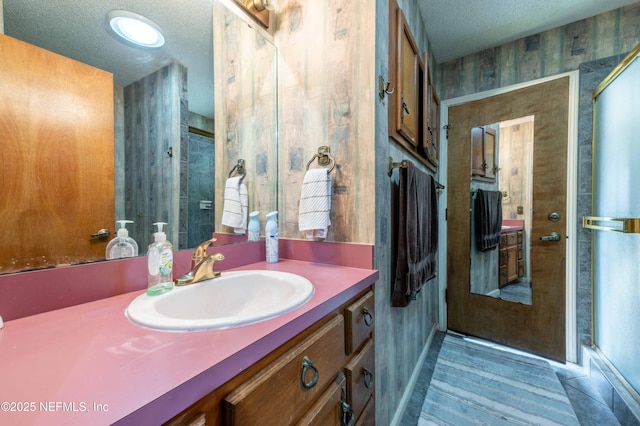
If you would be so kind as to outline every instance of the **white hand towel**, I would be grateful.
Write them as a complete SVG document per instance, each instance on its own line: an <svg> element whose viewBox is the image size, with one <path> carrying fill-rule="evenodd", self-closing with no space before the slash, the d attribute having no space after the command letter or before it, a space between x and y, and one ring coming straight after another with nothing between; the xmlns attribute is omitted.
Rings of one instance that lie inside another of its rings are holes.
<svg viewBox="0 0 640 426"><path fill-rule="evenodd" d="M226 180L225 186L223 211L221 223L226 226L233 227L236 234L245 234L247 225L248 201L248 193L246 184L242 182L242 177L232 177Z"/></svg>
<svg viewBox="0 0 640 426"><path fill-rule="evenodd" d="M330 224L331 196L331 177L326 168L315 168L307 171L304 177L301 193L299 209L299 231L305 231L306 238L326 238L327 229Z"/></svg>

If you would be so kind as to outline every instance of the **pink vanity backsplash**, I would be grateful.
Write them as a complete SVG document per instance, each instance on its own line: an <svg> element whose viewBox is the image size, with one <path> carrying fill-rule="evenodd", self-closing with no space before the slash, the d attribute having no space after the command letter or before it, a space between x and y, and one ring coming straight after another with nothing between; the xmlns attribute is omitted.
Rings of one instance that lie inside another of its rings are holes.
<svg viewBox="0 0 640 426"><path fill-rule="evenodd" d="M144 289L147 285L146 256L140 256L135 258L62 267L4 275L0 275L0 316L7 321ZM368 269L373 269L373 246L365 244L342 243L279 239L280 258ZM209 253L220 252L226 257L220 264L220 270L230 269L265 260L265 246L263 241L217 246L210 249ZM185 250L174 253L174 270L177 276L186 273L190 267L192 250Z"/></svg>

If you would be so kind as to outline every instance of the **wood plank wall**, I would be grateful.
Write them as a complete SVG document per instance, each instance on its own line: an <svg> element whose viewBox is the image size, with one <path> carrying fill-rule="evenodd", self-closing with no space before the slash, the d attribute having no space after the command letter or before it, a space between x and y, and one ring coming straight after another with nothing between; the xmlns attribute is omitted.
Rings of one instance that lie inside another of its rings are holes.
<svg viewBox="0 0 640 426"><path fill-rule="evenodd" d="M438 65L436 75L436 82L442 99L449 99L465 95L520 83L577 69L581 63L595 60L630 51L640 40L640 2L636 4L618 9L527 37Z"/></svg>
<svg viewBox="0 0 640 426"><path fill-rule="evenodd" d="M375 232L375 181L373 140L374 134L375 63L374 59L375 25L375 8L367 2L356 2L349 0L332 0L317 2L287 1L278 16L275 39L279 52L279 133L278 137L279 165L279 205L281 213L281 236L289 238L304 238L298 229L298 211L301 187L307 164L323 145L329 146L336 165L332 173L333 190L331 220L327 241L373 243ZM310 167L319 167L316 161Z"/></svg>
<svg viewBox="0 0 640 426"><path fill-rule="evenodd" d="M215 127L216 142L215 147L216 168L215 172L216 192L215 232L232 232L230 228L221 225L225 181L239 159L244 159L247 174L244 180L248 187L249 201L249 211L258 210L263 232L267 213L277 209L278 143L276 102L277 54L274 46L219 2L214 2L214 79L216 116Z"/></svg>

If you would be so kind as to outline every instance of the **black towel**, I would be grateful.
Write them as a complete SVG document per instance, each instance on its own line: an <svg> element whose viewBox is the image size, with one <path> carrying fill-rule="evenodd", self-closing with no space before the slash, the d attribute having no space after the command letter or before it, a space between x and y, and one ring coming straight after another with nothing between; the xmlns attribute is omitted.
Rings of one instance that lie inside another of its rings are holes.
<svg viewBox="0 0 640 426"><path fill-rule="evenodd" d="M393 285L392 306L399 307L407 306L416 296L424 283L435 277L436 267L436 254L438 246L438 219L437 194L433 177L417 169L411 162L407 162L407 167L400 169L398 212L398 253L395 279Z"/></svg>
<svg viewBox="0 0 640 426"><path fill-rule="evenodd" d="M502 220L501 192L497 191L485 191L478 188L475 201L475 213L474 217L476 238L478 249L483 252L492 250L499 246Z"/></svg>

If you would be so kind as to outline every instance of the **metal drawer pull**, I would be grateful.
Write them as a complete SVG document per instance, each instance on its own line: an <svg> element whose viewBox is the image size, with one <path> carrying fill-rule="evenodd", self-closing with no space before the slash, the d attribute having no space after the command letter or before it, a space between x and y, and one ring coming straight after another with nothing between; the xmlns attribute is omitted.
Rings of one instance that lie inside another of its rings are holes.
<svg viewBox="0 0 640 426"><path fill-rule="evenodd" d="M373 384L373 375L367 368L363 368L364 384L367 389L371 388Z"/></svg>
<svg viewBox="0 0 640 426"><path fill-rule="evenodd" d="M317 383L319 378L319 374L318 369L314 366L312 362L306 355L303 359L302 364L301 382L303 387L306 389L310 389L314 387ZM308 382L306 382L306 375L310 368L314 373L313 378Z"/></svg>
<svg viewBox="0 0 640 426"><path fill-rule="evenodd" d="M363 311L364 323L369 327L373 325L373 316L369 310L368 311L367 307L363 307Z"/></svg>
<svg viewBox="0 0 640 426"><path fill-rule="evenodd" d="M346 398L344 389L343 387L341 397L341 409L342 413L341 420L341 426L353 426L355 419L355 414L353 408L346 402Z"/></svg>

